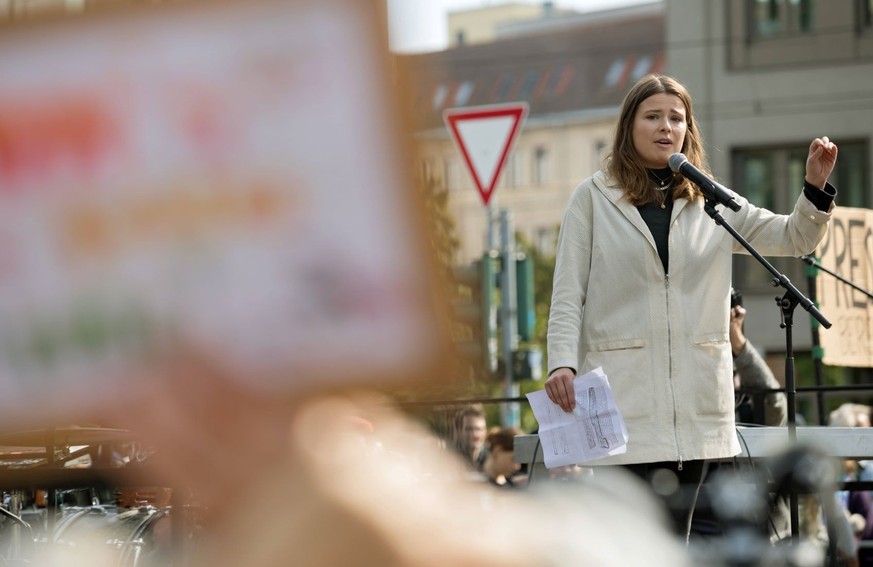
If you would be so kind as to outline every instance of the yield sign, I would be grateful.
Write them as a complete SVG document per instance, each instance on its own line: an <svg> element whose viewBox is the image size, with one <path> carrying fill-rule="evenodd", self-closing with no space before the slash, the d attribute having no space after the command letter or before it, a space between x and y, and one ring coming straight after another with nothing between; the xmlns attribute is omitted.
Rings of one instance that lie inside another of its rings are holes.
<svg viewBox="0 0 873 567"><path fill-rule="evenodd" d="M528 106L526 102L502 105L469 107L444 110L444 120L455 144L462 155L484 202L487 206L502 169L506 161L513 143L527 114Z"/></svg>

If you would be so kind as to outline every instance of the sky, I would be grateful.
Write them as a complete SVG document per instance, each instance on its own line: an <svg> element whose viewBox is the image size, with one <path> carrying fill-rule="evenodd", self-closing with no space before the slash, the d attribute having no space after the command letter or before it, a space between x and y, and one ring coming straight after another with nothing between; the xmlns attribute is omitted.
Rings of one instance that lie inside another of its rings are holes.
<svg viewBox="0 0 873 567"><path fill-rule="evenodd" d="M413 53L442 50L447 47L447 13L452 11L497 5L508 2L501 0L387 0L389 24L389 38L391 50L398 53ZM654 0L555 0L554 5L558 8L568 8L583 12L650 2ZM510 0L515 3L542 4L542 0Z"/></svg>

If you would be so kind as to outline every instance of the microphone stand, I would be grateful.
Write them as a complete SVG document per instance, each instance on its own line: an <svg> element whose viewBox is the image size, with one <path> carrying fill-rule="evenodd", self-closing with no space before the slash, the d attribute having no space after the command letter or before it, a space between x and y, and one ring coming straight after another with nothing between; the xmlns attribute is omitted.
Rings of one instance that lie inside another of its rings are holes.
<svg viewBox="0 0 873 567"><path fill-rule="evenodd" d="M793 311L799 304L827 329L833 325L821 314L812 301L807 298L782 274L773 266L743 237L729 224L715 207L715 202L705 195L704 211L718 224L723 227L754 257L774 276L772 282L774 287L783 287L786 291L782 297L774 298L781 311L781 328L785 329L786 340L785 387L787 399L789 440L792 445L796 443L796 410L795 406L796 390L794 375L793 336ZM798 496L796 490L790 493L790 516L792 539L797 542L799 536Z"/></svg>
<svg viewBox="0 0 873 567"><path fill-rule="evenodd" d="M807 255L799 258L809 265L829 274L847 285L867 296L868 298L873 299L873 293L864 289L847 279L821 265L815 258Z"/></svg>

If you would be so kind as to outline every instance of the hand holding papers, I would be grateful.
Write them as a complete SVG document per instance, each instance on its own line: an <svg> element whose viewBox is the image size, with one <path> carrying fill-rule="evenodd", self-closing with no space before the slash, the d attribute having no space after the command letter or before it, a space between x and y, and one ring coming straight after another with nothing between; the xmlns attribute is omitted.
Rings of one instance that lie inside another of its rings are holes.
<svg viewBox="0 0 873 567"><path fill-rule="evenodd" d="M538 433L543 450L545 467L550 468L581 463L626 452L628 435L626 427L616 404L605 373L599 367L573 380L576 406L572 413L564 412L559 406L550 400L544 390L528 393L527 397L539 425Z"/></svg>

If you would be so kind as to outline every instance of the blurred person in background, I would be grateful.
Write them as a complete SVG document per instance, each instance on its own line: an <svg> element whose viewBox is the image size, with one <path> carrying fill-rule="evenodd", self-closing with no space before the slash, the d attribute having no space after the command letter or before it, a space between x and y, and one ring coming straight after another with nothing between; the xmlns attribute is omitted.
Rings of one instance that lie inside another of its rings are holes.
<svg viewBox="0 0 873 567"><path fill-rule="evenodd" d="M464 465L437 446L423 427L379 400L334 395L314 398L297 408L281 452L287 456L287 467L259 469L257 483L245 487L246 503L221 531L228 543L208 550L197 565L213 565L210 561L218 557L220 565L295 565L300 567L331 565L377 565L381 567L440 567L448 565L475 565L479 567L527 567L531 565L568 566L583 564L603 566L648 565L678 567L691 565L683 547L678 545L665 526L653 496L632 483L574 483L551 487L546 482L537 487L537 498L516 498L512 491L495 489L486 483L472 483L455 472ZM360 432L344 415L363 416L374 426L362 444ZM264 514L264 510L279 510L278 515ZM596 545L608 540L611 545Z"/></svg>
<svg viewBox="0 0 873 567"><path fill-rule="evenodd" d="M842 509L847 515L854 535L860 542L873 543L873 500L869 490L840 490L837 496ZM871 406L864 404L848 402L841 405L829 414L828 426L836 427L866 428L871 426ZM856 481L871 481L870 461L864 460L860 461L844 460L842 464L844 474L841 480L849 482ZM857 552L858 564L862 566L873 566L873 546L859 545Z"/></svg>
<svg viewBox="0 0 873 567"><path fill-rule="evenodd" d="M746 338L743 331L743 325L747 310L738 303L730 309L729 337L734 366L734 388L745 392L738 393L736 403L736 422L772 426L782 426L787 424L787 395L783 392L756 393L783 388L772 371L755 348Z"/></svg>
<svg viewBox="0 0 873 567"><path fill-rule="evenodd" d="M841 427L871 427L871 406L865 404L846 402L830 412L828 423L830 426Z"/></svg>
<svg viewBox="0 0 873 567"><path fill-rule="evenodd" d="M576 376L602 366L629 431L627 452L595 463L624 466L642 478L659 484L658 488L673 513L675 530L687 540L694 506L707 460L732 457L740 452L735 430L733 371L728 328L733 253L745 250L705 212L702 190L669 167L671 156L680 151L696 169L709 173L703 145L688 89L671 77L650 74L633 85L623 103L607 166L582 182L573 193L563 218L558 242L548 334L548 378L544 386L549 398L568 413L577 405L573 382ZM837 147L824 136L810 142L805 173L793 213L783 216L753 205L740 195L734 196L740 210L720 210L726 221L758 251L768 256L798 256L811 253L825 236L836 191L827 181L836 163Z"/></svg>
<svg viewBox="0 0 873 567"><path fill-rule="evenodd" d="M829 413L828 424L835 427L871 427L871 413L873 410L870 405L850 402L842 404ZM873 481L873 461L869 460L858 460L856 468L856 474L859 480L866 481Z"/></svg>
<svg viewBox="0 0 873 567"><path fill-rule="evenodd" d="M456 416L455 425L456 438L455 447L472 469L481 472L487 456L486 440L487 428L486 415L482 406L477 404L466 407L460 410Z"/></svg>
<svg viewBox="0 0 873 567"><path fill-rule="evenodd" d="M873 546L868 547L862 542L873 543L873 499L869 490L840 490L837 494L838 500L848 519L850 527L855 539L859 541L857 552L858 565L865 567L873 566ZM842 464L844 474L841 480L845 482L853 482L861 480L860 475L860 467L858 461L850 460L844 460Z"/></svg>
<svg viewBox="0 0 873 567"><path fill-rule="evenodd" d="M331 392L293 401L250 395L224 370L199 357L154 377L154 394L144 398L133 418L159 449L161 458L154 463L174 486L195 487L202 504L204 538L173 565L271 567L275 566L318 567L334 565L371 565L383 567L440 567L448 565L487 567L570 566L582 563L606 567L632 565L691 567L684 548L673 540L652 495L624 484L586 486L581 483L563 484L553 492L544 482L535 498L518 498L510 491L496 489L483 482L469 482L465 463L439 445L436 435L376 394ZM632 519L635 529L625 529Z"/></svg>
<svg viewBox="0 0 873 567"><path fill-rule="evenodd" d="M514 461L514 437L523 433L520 429L513 427L493 428L486 436L487 456L483 465L483 472L491 484L503 488L514 488L526 486L526 476L519 475L522 466Z"/></svg>

